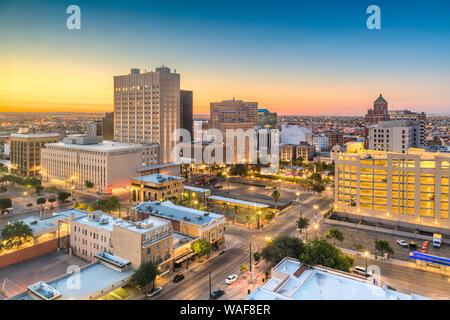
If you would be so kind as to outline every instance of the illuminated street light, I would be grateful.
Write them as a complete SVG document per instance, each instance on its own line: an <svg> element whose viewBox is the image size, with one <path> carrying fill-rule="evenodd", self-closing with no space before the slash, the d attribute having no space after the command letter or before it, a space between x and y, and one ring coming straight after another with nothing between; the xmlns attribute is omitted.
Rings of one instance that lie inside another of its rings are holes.
<svg viewBox="0 0 450 320"><path fill-rule="evenodd" d="M368 263L368 259L367 261L369 253L368 251L365 251L364 256L365 254L366 260L366 268L365 269L367 274Z"/></svg>
<svg viewBox="0 0 450 320"><path fill-rule="evenodd" d="M316 232L316 237L318 237L318 229L319 227L317 223L314 224L314 229Z"/></svg>

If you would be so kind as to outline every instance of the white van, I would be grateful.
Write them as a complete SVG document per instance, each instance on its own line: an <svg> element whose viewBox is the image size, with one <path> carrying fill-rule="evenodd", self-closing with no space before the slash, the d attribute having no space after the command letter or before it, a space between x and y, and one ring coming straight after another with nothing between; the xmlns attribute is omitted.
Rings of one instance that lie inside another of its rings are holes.
<svg viewBox="0 0 450 320"><path fill-rule="evenodd" d="M355 266L353 272L366 277L370 276L367 272L365 268L359 266Z"/></svg>

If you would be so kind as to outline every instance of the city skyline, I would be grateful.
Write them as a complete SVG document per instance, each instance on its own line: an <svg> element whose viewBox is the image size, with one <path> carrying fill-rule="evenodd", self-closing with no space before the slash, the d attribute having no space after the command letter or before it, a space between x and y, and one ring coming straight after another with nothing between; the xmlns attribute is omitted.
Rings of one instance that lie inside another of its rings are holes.
<svg viewBox="0 0 450 320"><path fill-rule="evenodd" d="M257 101L260 108L266 108L281 115L299 114L306 115L363 115L380 93L389 101L390 110L407 109L434 114L449 114L450 96L447 92L450 82L449 43L444 41L450 34L449 22L450 3L443 1L434 1L424 8L419 1L377 2L381 9L382 30L368 30L366 26L366 9L371 3L348 2L345 6L329 1L319 4L304 3L266 4L255 7L251 2L240 4L233 2L211 4L207 2L163 4L151 1L122 4L113 1L106 8L98 1L78 1L81 11L81 30L67 30L66 25L66 4L53 1L41 1L37 4L20 1L4 1L0 6L0 36L8 45L0 54L0 112L13 111L55 111L107 112L113 110L113 76L128 73L131 66L149 71L163 64L178 71L181 79L181 89L192 90L194 94L194 114L208 114L210 103L234 98L246 101Z"/></svg>

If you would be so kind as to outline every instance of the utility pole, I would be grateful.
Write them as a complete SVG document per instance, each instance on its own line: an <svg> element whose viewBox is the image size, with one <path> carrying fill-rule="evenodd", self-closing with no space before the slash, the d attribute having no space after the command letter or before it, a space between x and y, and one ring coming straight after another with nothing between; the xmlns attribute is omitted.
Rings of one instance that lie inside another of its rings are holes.
<svg viewBox="0 0 450 320"><path fill-rule="evenodd" d="M249 260L250 262L249 267L251 273L252 271L252 246L250 242Z"/></svg>
<svg viewBox="0 0 450 320"><path fill-rule="evenodd" d="M375 244L374 242L375 250L375 259L377 259L377 253L376 246L377 240L377 236L375 236Z"/></svg>
<svg viewBox="0 0 450 320"><path fill-rule="evenodd" d="M211 300L211 272L209 272L209 300Z"/></svg>

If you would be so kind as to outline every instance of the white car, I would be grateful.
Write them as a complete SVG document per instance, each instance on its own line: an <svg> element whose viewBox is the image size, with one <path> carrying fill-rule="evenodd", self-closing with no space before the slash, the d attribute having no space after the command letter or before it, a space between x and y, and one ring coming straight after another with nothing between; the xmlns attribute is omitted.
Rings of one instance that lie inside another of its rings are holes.
<svg viewBox="0 0 450 320"><path fill-rule="evenodd" d="M231 274L233 275L230 275L226 278L225 282L230 285L231 284L235 281L237 280L238 276L235 274Z"/></svg>
<svg viewBox="0 0 450 320"><path fill-rule="evenodd" d="M265 190L270 190L273 188L271 186L267 186L266 185Z"/></svg>
<svg viewBox="0 0 450 320"><path fill-rule="evenodd" d="M397 242L400 246L404 247L408 247L408 245L406 241L404 240L397 240Z"/></svg>

